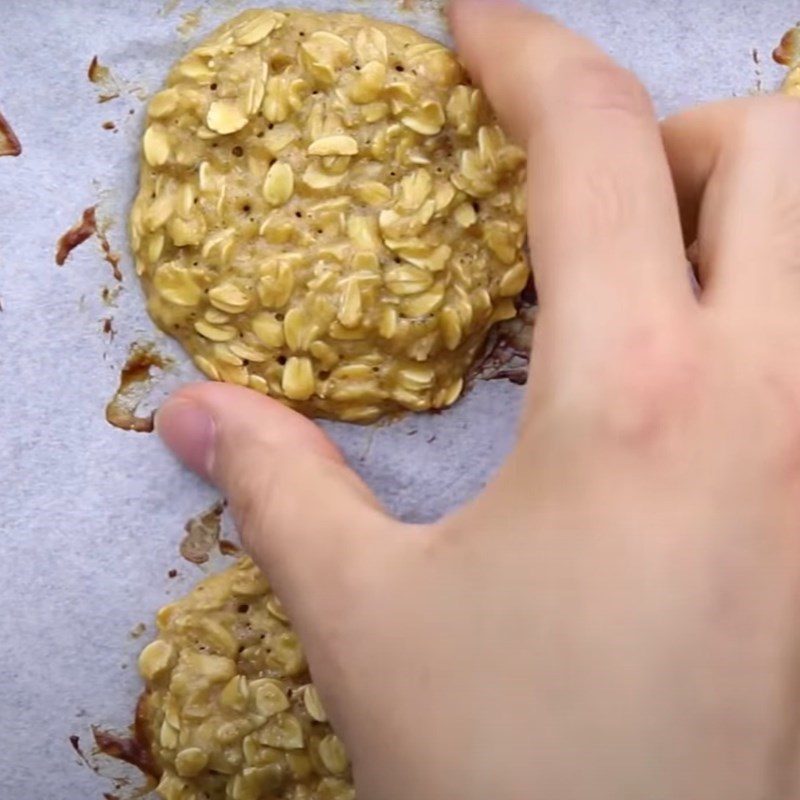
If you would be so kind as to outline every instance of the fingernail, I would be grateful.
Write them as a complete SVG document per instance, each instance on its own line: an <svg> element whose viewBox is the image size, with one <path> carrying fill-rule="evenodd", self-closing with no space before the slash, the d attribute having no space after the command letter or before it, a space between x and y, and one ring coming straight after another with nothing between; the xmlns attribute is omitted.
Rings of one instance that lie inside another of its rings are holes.
<svg viewBox="0 0 800 800"><path fill-rule="evenodd" d="M155 418L155 429L168 448L188 467L206 479L210 477L214 454L215 426L213 418L199 403L183 398L167 399L158 411Z"/></svg>

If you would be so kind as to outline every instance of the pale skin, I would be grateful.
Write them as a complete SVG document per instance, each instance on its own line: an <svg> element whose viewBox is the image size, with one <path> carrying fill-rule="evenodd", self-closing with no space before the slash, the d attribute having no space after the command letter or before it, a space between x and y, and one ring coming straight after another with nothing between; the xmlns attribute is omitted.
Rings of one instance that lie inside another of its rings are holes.
<svg viewBox="0 0 800 800"><path fill-rule="evenodd" d="M546 18L507 2L455 0L450 11L459 53L489 96L508 131L529 148L529 231L540 302L528 392L515 448L484 492L462 510L430 526L408 526L389 517L315 424L262 396L231 385L187 386L161 407L158 432L181 459L228 495L246 547L269 575L304 641L315 681L352 758L357 789L362 800L789 800L800 796L800 239L800 104L787 98L761 98L694 109L658 125L645 89L594 46ZM697 239L701 290L696 294L688 277L684 245Z"/></svg>

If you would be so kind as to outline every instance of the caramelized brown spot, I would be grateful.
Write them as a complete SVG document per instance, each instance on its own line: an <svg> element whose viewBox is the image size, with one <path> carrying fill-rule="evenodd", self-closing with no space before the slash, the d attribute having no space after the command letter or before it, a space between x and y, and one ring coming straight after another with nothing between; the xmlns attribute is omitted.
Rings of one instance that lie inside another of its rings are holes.
<svg viewBox="0 0 800 800"><path fill-rule="evenodd" d="M110 424L123 430L139 432L152 432L154 425L154 415L138 416L136 412L139 405L144 398L144 394L151 380L151 370L155 368L163 370L169 362L156 351L152 345L144 345L134 344L126 362L121 370L119 386L113 397L106 407L106 419Z"/></svg>
<svg viewBox="0 0 800 800"><path fill-rule="evenodd" d="M136 716L133 728L132 735L125 736L102 730L96 726L92 726L92 731L98 750L106 755L126 762L137 768L146 775L153 777L158 777L159 771L152 757L150 747L149 738L147 734L144 707L146 696L142 695L137 703Z"/></svg>
<svg viewBox="0 0 800 800"><path fill-rule="evenodd" d="M110 307L115 307L120 292L122 287L118 286L113 287L104 286L101 291L101 298L104 304Z"/></svg>
<svg viewBox="0 0 800 800"><path fill-rule="evenodd" d="M81 220L68 230L59 238L57 248L55 259L57 265L62 266L73 249L81 244L93 235L97 231L96 220L95 207L92 206L84 210Z"/></svg>
<svg viewBox="0 0 800 800"><path fill-rule="evenodd" d="M220 553L225 556L231 556L235 557L241 554L241 549L237 544L226 539L220 539L219 546Z"/></svg>
<svg viewBox="0 0 800 800"><path fill-rule="evenodd" d="M96 54L91 61L87 72L87 76L90 82L95 83L99 83L108 78L110 74L110 70L106 67L100 64Z"/></svg>
<svg viewBox="0 0 800 800"><path fill-rule="evenodd" d="M22 147L18 138L8 122L2 114L0 114L0 156L9 156L14 157L19 156L22 152Z"/></svg>
<svg viewBox="0 0 800 800"><path fill-rule="evenodd" d="M83 763L91 769L94 769L80 746L80 737L77 735L69 735L69 741L71 746Z"/></svg>
<svg viewBox="0 0 800 800"><path fill-rule="evenodd" d="M520 305L517 317L500 323L490 330L483 352L476 360L467 377L467 383L471 385L476 380L506 380L518 385L523 385L527 382L532 332L535 321L536 307L535 292L526 290L520 299Z"/></svg>
<svg viewBox="0 0 800 800"><path fill-rule="evenodd" d="M129 633L129 636L133 639L137 639L143 635L146 630L146 626L143 622L139 622L133 627Z"/></svg>
<svg viewBox="0 0 800 800"><path fill-rule="evenodd" d="M201 564L207 562L212 549L219 544L221 553L223 544L219 541L222 517L224 506L221 499L200 514L189 519L184 526L185 535L180 544L180 553L187 560L195 564Z"/></svg>
<svg viewBox="0 0 800 800"><path fill-rule="evenodd" d="M119 267L120 257L119 253L113 251L104 230L98 230L97 234L100 241L104 259L111 267L113 276L117 281L121 282L123 278L122 273Z"/></svg>

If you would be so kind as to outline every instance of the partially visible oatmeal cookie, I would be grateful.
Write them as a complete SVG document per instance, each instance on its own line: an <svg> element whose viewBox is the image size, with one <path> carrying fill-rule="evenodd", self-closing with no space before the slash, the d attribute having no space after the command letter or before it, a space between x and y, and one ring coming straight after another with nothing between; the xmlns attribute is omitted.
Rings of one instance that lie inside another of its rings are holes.
<svg viewBox="0 0 800 800"><path fill-rule="evenodd" d="M224 25L171 69L166 87L151 100L143 143L142 184L130 218L133 247L153 320L181 342L207 376L252 387L311 414L367 423L388 412L446 407L460 397L464 376L492 323L515 316L515 300L530 275L524 254L524 153L505 138L481 92L472 86L451 51L410 29L348 14L253 10Z"/></svg>
<svg viewBox="0 0 800 800"><path fill-rule="evenodd" d="M315 687L311 684L303 651L281 606L263 575L248 557L232 567L201 582L189 595L161 609L157 616L158 638L141 651L138 668L148 687L138 709L150 742L153 759L161 773L157 791L164 800L260 800L277 796L289 800L354 800L350 768L342 743L332 731Z"/></svg>
<svg viewBox="0 0 800 800"><path fill-rule="evenodd" d="M777 48L773 52L774 60L790 69L784 80L782 91L787 94L800 96L800 27L793 27L786 32Z"/></svg>

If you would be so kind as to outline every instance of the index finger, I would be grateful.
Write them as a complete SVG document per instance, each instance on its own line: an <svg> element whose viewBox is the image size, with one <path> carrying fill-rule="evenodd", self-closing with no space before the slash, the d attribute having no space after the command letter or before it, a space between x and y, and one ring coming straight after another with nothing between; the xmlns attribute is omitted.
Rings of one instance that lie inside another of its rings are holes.
<svg viewBox="0 0 800 800"><path fill-rule="evenodd" d="M609 337L623 337L643 327L658 334L695 306L686 265L676 198L660 133L648 94L632 74L622 69L594 45L545 16L510 1L454 0L449 8L458 49L472 75L481 84L510 134L528 146L529 239L541 308L541 338L582 357Z"/></svg>

